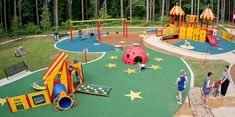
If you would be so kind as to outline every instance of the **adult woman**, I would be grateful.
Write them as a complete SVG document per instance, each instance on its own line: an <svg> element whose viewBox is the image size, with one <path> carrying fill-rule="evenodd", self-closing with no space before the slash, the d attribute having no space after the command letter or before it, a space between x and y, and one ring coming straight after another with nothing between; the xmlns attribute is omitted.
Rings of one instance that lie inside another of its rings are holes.
<svg viewBox="0 0 235 117"><path fill-rule="evenodd" d="M213 76L212 72L208 72L208 76L204 79L204 81L202 89L204 96L203 97L203 101L204 99L206 106L208 102L208 98L210 93L210 88L213 87L214 84L212 80L212 74Z"/></svg>
<svg viewBox="0 0 235 117"><path fill-rule="evenodd" d="M224 68L224 70L222 74L220 79L222 83L221 86L221 95L224 96L226 95L227 89L230 82L229 80L229 76L230 76L228 71L229 67L229 65L226 65Z"/></svg>

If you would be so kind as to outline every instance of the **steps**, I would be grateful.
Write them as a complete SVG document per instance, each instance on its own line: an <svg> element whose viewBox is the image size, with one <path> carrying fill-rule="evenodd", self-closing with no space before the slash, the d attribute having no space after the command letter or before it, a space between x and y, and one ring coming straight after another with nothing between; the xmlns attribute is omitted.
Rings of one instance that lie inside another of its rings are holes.
<svg viewBox="0 0 235 117"><path fill-rule="evenodd" d="M214 117L214 116L210 109L205 107L205 102L203 101L202 96L201 89L199 87L195 87L191 89L190 90L188 96L189 94L189 105L192 111L194 117Z"/></svg>

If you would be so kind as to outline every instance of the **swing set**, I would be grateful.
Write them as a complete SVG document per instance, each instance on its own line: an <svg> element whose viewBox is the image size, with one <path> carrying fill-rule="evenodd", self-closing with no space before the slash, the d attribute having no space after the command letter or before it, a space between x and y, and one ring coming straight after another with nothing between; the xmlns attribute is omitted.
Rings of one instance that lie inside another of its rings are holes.
<svg viewBox="0 0 235 117"><path fill-rule="evenodd" d="M74 21L70 21L70 39L71 43L73 40L72 29L72 25L75 23L82 23L91 22L95 22L97 23L97 27L98 37L97 36L98 41L101 41L101 22L104 21L102 22L107 21L122 21L123 31L123 37L127 39L128 37L128 22L126 18L122 18L120 19L104 19L88 20Z"/></svg>

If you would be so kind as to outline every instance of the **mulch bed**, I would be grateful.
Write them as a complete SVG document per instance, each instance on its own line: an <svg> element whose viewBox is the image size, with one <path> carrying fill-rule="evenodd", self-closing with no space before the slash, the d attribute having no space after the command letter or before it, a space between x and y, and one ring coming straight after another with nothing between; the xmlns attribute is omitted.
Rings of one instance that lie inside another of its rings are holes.
<svg viewBox="0 0 235 117"><path fill-rule="evenodd" d="M143 34L142 32L130 32L128 33L128 37L127 39L123 37L123 33L121 32L120 31L117 35L115 32L111 32L107 35L102 35L101 40L101 42L112 45L133 45L133 43L139 43L141 47L142 46L143 48L143 37L138 36L140 35L144 35Z"/></svg>

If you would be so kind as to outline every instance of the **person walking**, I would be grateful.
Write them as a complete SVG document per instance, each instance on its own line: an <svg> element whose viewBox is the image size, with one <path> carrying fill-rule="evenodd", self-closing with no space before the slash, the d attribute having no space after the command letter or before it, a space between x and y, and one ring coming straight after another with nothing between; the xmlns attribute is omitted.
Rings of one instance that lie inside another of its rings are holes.
<svg viewBox="0 0 235 117"><path fill-rule="evenodd" d="M205 77L202 89L204 96L203 94L203 99L205 103L205 106L209 107L207 105L210 92L210 90L214 85L214 84L212 80L213 73L212 72L208 72L208 74L206 78Z"/></svg>
<svg viewBox="0 0 235 117"><path fill-rule="evenodd" d="M177 86L178 92L178 96L176 96L177 102L178 104L182 104L182 93L185 88L186 88L186 84L188 80L186 72L183 70L182 69L179 77L178 77L175 83L175 87L178 83L178 88Z"/></svg>

